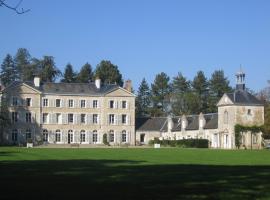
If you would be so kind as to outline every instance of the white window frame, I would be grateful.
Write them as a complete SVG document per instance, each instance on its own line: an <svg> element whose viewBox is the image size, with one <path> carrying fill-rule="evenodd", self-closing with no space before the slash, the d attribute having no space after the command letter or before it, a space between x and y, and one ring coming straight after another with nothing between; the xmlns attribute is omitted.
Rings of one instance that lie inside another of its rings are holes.
<svg viewBox="0 0 270 200"><path fill-rule="evenodd" d="M55 107L60 108L62 107L62 99L57 98L56 100L55 98ZM60 103L58 107L57 105L57 102L59 99Z"/></svg>
<svg viewBox="0 0 270 200"><path fill-rule="evenodd" d="M109 124L111 125L115 125L116 121L115 114L109 114Z"/></svg>
<svg viewBox="0 0 270 200"><path fill-rule="evenodd" d="M32 123L32 113L30 112L26 112L25 115L25 122L28 123Z"/></svg>
<svg viewBox="0 0 270 200"><path fill-rule="evenodd" d="M32 107L32 98L26 98L25 102L26 100L26 106L28 107ZM30 104L28 106L28 100L30 100Z"/></svg>
<svg viewBox="0 0 270 200"><path fill-rule="evenodd" d="M74 108L75 107L74 104L74 99L68 99L68 107L70 108ZM72 101L72 106L70 106L71 104Z"/></svg>
<svg viewBox="0 0 270 200"><path fill-rule="evenodd" d="M86 143L86 131L85 130L81 130L80 133L80 143ZM81 140L84 139L83 141Z"/></svg>
<svg viewBox="0 0 270 200"><path fill-rule="evenodd" d="M80 116L80 123L82 124L86 124L87 119L87 115L85 113L81 113ZM83 119L82 116L84 116L84 122L81 120Z"/></svg>
<svg viewBox="0 0 270 200"><path fill-rule="evenodd" d="M115 141L115 134L114 130L110 130L109 133L109 141L110 143L114 143ZM111 139L112 139L112 140L111 141Z"/></svg>
<svg viewBox="0 0 270 200"><path fill-rule="evenodd" d="M94 144L98 143L98 133L96 129L95 131L94 129L92 137L93 135L92 140L92 141Z"/></svg>
<svg viewBox="0 0 270 200"><path fill-rule="evenodd" d="M121 124L127 125L128 123L128 118L127 114L122 114L121 117ZM123 118L125 115L125 122L123 122Z"/></svg>
<svg viewBox="0 0 270 200"><path fill-rule="evenodd" d="M42 113L42 123L44 124L48 124L49 122L49 113ZM45 120L44 116L47 116L45 121L44 118Z"/></svg>
<svg viewBox="0 0 270 200"><path fill-rule="evenodd" d="M86 100L85 99L81 99L80 102L80 108L86 108ZM84 102L84 106L82 106L82 102Z"/></svg>
<svg viewBox="0 0 270 200"><path fill-rule="evenodd" d="M124 129L121 133L121 143L127 143L127 131L125 130ZM125 140L122 139L126 138L125 139Z"/></svg>
<svg viewBox="0 0 270 200"><path fill-rule="evenodd" d="M98 100L94 99L96 100L93 100L92 105L93 108L98 108Z"/></svg>
<svg viewBox="0 0 270 200"><path fill-rule="evenodd" d="M49 102L48 98L43 98L42 101L42 107L48 107L49 106Z"/></svg>
<svg viewBox="0 0 270 200"><path fill-rule="evenodd" d="M122 110L123 109L127 109L127 101L126 100L122 100L121 105ZM124 103L125 101L125 107L123 107Z"/></svg>
<svg viewBox="0 0 270 200"><path fill-rule="evenodd" d="M62 139L62 134L60 129L57 129L55 132L55 143L61 143ZM59 141L57 140L59 137Z"/></svg>
<svg viewBox="0 0 270 200"><path fill-rule="evenodd" d="M68 124L74 124L74 120L75 122L74 118L74 114L72 113L68 113ZM71 120L70 116L72 116L72 122L70 122L70 118Z"/></svg>

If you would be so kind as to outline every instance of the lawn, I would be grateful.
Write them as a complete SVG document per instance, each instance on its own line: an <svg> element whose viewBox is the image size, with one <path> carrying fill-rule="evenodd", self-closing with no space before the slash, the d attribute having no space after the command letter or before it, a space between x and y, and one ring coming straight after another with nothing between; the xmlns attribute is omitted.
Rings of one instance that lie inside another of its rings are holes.
<svg viewBox="0 0 270 200"><path fill-rule="evenodd" d="M92 199L195 199L270 199L270 151L265 150L259 151L231 151L200 149L133 149L129 148L125 149L33 149L0 147L0 173L1 199L26 199L26 197L40 199L79 199L83 198Z"/></svg>

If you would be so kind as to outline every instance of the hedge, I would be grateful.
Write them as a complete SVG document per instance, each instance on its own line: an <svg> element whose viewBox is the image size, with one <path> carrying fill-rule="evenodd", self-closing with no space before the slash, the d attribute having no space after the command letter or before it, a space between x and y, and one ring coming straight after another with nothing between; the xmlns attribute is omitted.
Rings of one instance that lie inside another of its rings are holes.
<svg viewBox="0 0 270 200"><path fill-rule="evenodd" d="M150 140L149 143L149 145L160 144L162 146L178 147L185 148L208 148L209 146L209 141L206 139L192 139L174 140L160 140L157 138L153 139L155 140Z"/></svg>

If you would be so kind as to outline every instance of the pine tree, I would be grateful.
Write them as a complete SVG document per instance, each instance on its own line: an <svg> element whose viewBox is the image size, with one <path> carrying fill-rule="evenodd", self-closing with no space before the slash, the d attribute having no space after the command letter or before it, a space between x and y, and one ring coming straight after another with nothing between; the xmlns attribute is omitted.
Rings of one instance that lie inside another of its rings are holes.
<svg viewBox="0 0 270 200"><path fill-rule="evenodd" d="M95 77L96 77L100 78L103 83L115 83L121 86L123 86L123 82L122 75L118 69L118 66L111 63L110 61L102 60L97 66L95 72Z"/></svg>
<svg viewBox="0 0 270 200"><path fill-rule="evenodd" d="M152 115L157 116L161 116L165 114L168 110L168 106L170 99L170 94L171 90L170 83L169 84L170 78L163 72L161 73L156 75L154 82L151 86L152 101L153 103Z"/></svg>
<svg viewBox="0 0 270 200"><path fill-rule="evenodd" d="M199 71L195 77L192 83L192 85L194 92L198 95L199 99L199 106L197 110L196 109L196 113L200 113L201 112L206 113L208 109L208 104L207 106L208 99L207 101L209 89L209 84L207 79L202 71Z"/></svg>
<svg viewBox="0 0 270 200"><path fill-rule="evenodd" d="M151 98L150 89L148 84L145 79L144 77L139 87L136 99L136 117L145 117L150 115L149 111L151 103Z"/></svg>
<svg viewBox="0 0 270 200"><path fill-rule="evenodd" d="M77 76L77 82L84 83L88 83L92 81L93 81L93 73L91 65L89 63L85 63L87 64L83 65L78 75Z"/></svg>
<svg viewBox="0 0 270 200"><path fill-rule="evenodd" d="M44 56L43 59L38 62L37 63L40 68L39 71L40 69L41 76L41 80L45 82L53 82L55 81L57 77L61 75L61 71L57 69L56 65L55 67L54 57L50 56Z"/></svg>
<svg viewBox="0 0 270 200"><path fill-rule="evenodd" d="M4 86L6 86L14 81L18 80L18 72L15 65L11 55L10 54L6 54L8 55L4 58L2 65L1 63L1 70L0 77L2 82Z"/></svg>
<svg viewBox="0 0 270 200"><path fill-rule="evenodd" d="M73 70L73 67L69 62L66 66L65 71L63 77L64 77L61 81L61 82L70 83L74 83L76 79L76 74Z"/></svg>
<svg viewBox="0 0 270 200"><path fill-rule="evenodd" d="M31 65L30 62L31 58L30 54L27 49L23 48L19 48L15 56L14 61L19 73L20 80L24 81L33 80L35 70L34 65Z"/></svg>

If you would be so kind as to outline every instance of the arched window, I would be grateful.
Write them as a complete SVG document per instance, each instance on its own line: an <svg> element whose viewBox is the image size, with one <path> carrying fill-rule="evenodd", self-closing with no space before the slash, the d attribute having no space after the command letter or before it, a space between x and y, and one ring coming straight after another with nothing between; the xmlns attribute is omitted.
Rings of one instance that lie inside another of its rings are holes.
<svg viewBox="0 0 270 200"><path fill-rule="evenodd" d="M47 129L43 129L43 140L44 142L48 142L48 130Z"/></svg>
<svg viewBox="0 0 270 200"><path fill-rule="evenodd" d="M27 129L26 132L26 140L31 139L31 129Z"/></svg>
<svg viewBox="0 0 270 200"><path fill-rule="evenodd" d="M127 135L126 130L123 130L121 136L121 142L125 142L123 143L127 142Z"/></svg>
<svg viewBox="0 0 270 200"><path fill-rule="evenodd" d="M58 128L58 130L56 130L55 135L55 141L57 142L61 142L61 132Z"/></svg>
<svg viewBox="0 0 270 200"><path fill-rule="evenodd" d="M68 144L73 143L73 130L68 130Z"/></svg>
<svg viewBox="0 0 270 200"><path fill-rule="evenodd" d="M114 142L114 130L110 130L109 133L109 142Z"/></svg>
<svg viewBox="0 0 270 200"><path fill-rule="evenodd" d="M226 110L224 113L224 124L228 124L228 116L229 118L228 113Z"/></svg>
<svg viewBox="0 0 270 200"><path fill-rule="evenodd" d="M12 140L13 142L17 142L18 138L18 130L17 129L13 129L12 132Z"/></svg>
<svg viewBox="0 0 270 200"><path fill-rule="evenodd" d="M86 141L86 137L85 130L81 130L80 133L80 142L82 143Z"/></svg>
<svg viewBox="0 0 270 200"><path fill-rule="evenodd" d="M93 143L97 143L98 141L98 137L97 130L94 130L93 133Z"/></svg>

